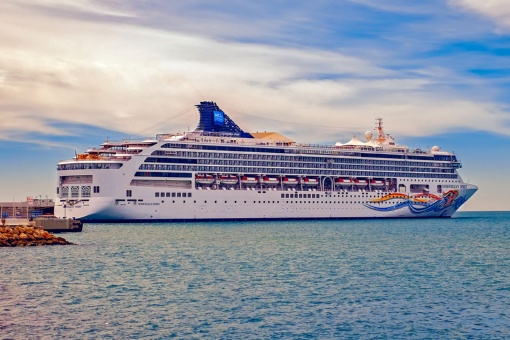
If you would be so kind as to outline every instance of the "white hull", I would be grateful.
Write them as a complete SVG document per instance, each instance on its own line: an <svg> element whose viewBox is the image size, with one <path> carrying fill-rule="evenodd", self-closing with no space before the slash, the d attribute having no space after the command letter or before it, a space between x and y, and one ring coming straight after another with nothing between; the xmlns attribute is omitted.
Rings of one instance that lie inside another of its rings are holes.
<svg viewBox="0 0 510 340"><path fill-rule="evenodd" d="M357 218L394 218L429 217L451 217L459 207L458 202L442 208L438 203L436 208L428 211L419 212L426 206L421 204L410 204L395 210L388 209L379 211L366 206L371 205L382 209L405 203L406 199L395 199L389 204L376 204L370 201L389 193L366 193L361 195L357 192L342 193L338 192L314 192L319 198L300 198L298 194L307 195L312 191L292 191L290 195L297 195L298 198L281 198L282 192L285 196L289 191L264 191L232 190L221 191L181 190L182 192L191 193L191 197L174 198L170 197L156 198L144 198L142 202L117 201L112 197L91 198L87 201L80 201L74 205L66 204L57 204L55 208L55 216L72 217L86 221L148 221L224 220L269 219L322 219ZM476 191L476 187L472 188L468 185L462 185L466 188L459 190L460 203L465 202Z"/></svg>

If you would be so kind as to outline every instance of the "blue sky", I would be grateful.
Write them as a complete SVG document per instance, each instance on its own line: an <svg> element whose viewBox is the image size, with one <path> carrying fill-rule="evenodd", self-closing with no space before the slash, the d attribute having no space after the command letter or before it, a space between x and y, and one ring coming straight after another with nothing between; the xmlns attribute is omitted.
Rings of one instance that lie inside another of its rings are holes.
<svg viewBox="0 0 510 340"><path fill-rule="evenodd" d="M214 100L246 131L279 131L299 142L332 144L373 129L376 117L384 117L385 130L402 144L423 148L439 145L442 149L455 152L463 164L461 176L481 189L465 206L464 210L510 210L508 169L510 165L510 7L506 0L433 0L422 2L391 0L283 1L261 2L244 1L82 0L5 0L0 3L0 148L2 157L0 201L24 200L26 196L54 197L56 182L56 163L107 139L135 138L193 129L198 122L193 106L202 100Z"/></svg>

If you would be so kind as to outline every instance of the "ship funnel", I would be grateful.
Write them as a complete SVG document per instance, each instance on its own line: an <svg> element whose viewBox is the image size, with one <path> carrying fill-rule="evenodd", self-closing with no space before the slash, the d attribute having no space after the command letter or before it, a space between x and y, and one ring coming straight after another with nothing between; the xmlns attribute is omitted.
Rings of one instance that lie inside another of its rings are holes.
<svg viewBox="0 0 510 340"><path fill-rule="evenodd" d="M210 133L216 133L219 135L234 137L249 138L254 138L251 134L245 132L217 106L216 102L211 102L203 101L197 106L200 116L200 120L198 125L195 130Z"/></svg>

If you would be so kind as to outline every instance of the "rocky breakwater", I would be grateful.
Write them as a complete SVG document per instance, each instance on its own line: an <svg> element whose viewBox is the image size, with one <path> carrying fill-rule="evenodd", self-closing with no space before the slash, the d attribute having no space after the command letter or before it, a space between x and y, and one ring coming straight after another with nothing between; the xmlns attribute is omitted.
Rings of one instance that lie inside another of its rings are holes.
<svg viewBox="0 0 510 340"><path fill-rule="evenodd" d="M60 237L57 237L42 229L28 226L18 226L12 227L4 226L0 226L0 247L8 247L31 246L54 245L66 245L73 244Z"/></svg>

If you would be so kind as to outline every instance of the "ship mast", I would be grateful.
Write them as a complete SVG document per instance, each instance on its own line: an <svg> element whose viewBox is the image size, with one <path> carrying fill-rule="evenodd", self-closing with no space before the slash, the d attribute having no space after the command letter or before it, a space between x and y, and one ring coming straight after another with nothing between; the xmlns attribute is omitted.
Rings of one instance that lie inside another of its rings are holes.
<svg viewBox="0 0 510 340"><path fill-rule="evenodd" d="M383 118L376 118L376 126L375 130L379 131L378 132L378 136L376 140L377 142L382 143L386 141L385 132L384 134L383 128L383 124L382 122Z"/></svg>

